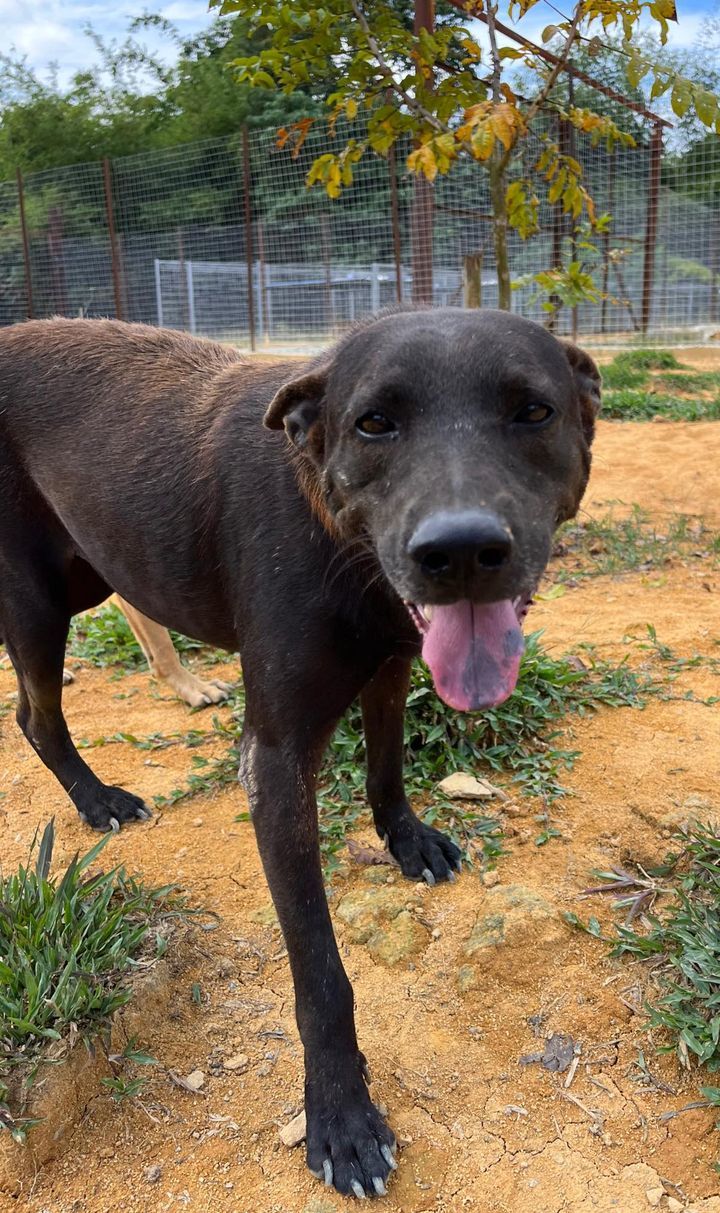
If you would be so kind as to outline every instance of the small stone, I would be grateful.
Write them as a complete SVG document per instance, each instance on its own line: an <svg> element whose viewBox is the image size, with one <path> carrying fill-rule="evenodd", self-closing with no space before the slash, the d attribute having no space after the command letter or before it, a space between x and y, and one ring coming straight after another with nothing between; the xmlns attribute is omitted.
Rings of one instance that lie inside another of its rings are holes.
<svg viewBox="0 0 720 1213"><path fill-rule="evenodd" d="M230 957L221 957L216 964L215 972L219 978L224 979L230 977L235 970L235 963Z"/></svg>
<svg viewBox="0 0 720 1213"><path fill-rule="evenodd" d="M248 1067L249 1059L247 1054L239 1053L223 1061L223 1067L226 1071L235 1072L243 1070Z"/></svg>
<svg viewBox="0 0 720 1213"><path fill-rule="evenodd" d="M470 958L479 950L504 947L506 951L513 951L517 948L555 947L566 937L567 929L557 909L533 890L525 886L513 884L505 886L501 885L489 889L484 904L489 911L479 916L472 930L465 948L465 954Z"/></svg>
<svg viewBox="0 0 720 1213"><path fill-rule="evenodd" d="M438 789L451 799L468 800L481 800L490 799L499 794L498 790L487 781L461 772L456 772L446 777L437 785Z"/></svg>
<svg viewBox="0 0 720 1213"><path fill-rule="evenodd" d="M202 1089L205 1084L206 1078L205 1073L198 1069L197 1068L185 1077L185 1081L188 1087L194 1091L198 1091Z"/></svg>
<svg viewBox="0 0 720 1213"><path fill-rule="evenodd" d="M500 876L496 869L482 873L482 883L484 887L490 888L494 887L500 883Z"/></svg>
<svg viewBox="0 0 720 1213"><path fill-rule="evenodd" d="M193 820L192 824L194 828L201 828L204 824L204 820L202 817L198 817Z"/></svg>
<svg viewBox="0 0 720 1213"><path fill-rule="evenodd" d="M115 1157L115 1150L110 1147L102 1147L98 1152L98 1156L102 1159L107 1160L111 1159Z"/></svg>
<svg viewBox="0 0 720 1213"><path fill-rule="evenodd" d="M279 1134L281 1140L284 1145L289 1148L294 1148L306 1139L306 1115L304 1109L290 1121L280 1129Z"/></svg>
<svg viewBox="0 0 720 1213"><path fill-rule="evenodd" d="M162 1167L156 1163L144 1169L144 1179L149 1184L153 1184L158 1182L162 1175Z"/></svg>
<svg viewBox="0 0 720 1213"><path fill-rule="evenodd" d="M417 922L408 911L404 909L385 928L377 930L370 938L367 944L368 950L375 960L390 967L397 965L422 952L429 942L429 931Z"/></svg>
<svg viewBox="0 0 720 1213"><path fill-rule="evenodd" d="M683 1213L685 1206L677 1198L668 1196L667 1201L667 1207L670 1213Z"/></svg>
<svg viewBox="0 0 720 1213"><path fill-rule="evenodd" d="M477 988L478 984L477 972L475 967L466 963L459 968L457 978L457 984L461 993L466 993Z"/></svg>
<svg viewBox="0 0 720 1213"><path fill-rule="evenodd" d="M649 1205L654 1208L658 1207L665 1193L663 1188L653 1188L647 1190L645 1194Z"/></svg>
<svg viewBox="0 0 720 1213"><path fill-rule="evenodd" d="M431 933L432 939L435 940L439 939L441 936L441 930L438 928L434 928Z"/></svg>

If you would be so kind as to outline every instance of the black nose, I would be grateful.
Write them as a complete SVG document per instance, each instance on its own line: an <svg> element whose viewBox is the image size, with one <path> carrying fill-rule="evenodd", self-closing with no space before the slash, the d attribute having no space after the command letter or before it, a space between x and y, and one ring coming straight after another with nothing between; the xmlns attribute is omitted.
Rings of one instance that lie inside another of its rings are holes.
<svg viewBox="0 0 720 1213"><path fill-rule="evenodd" d="M466 580L480 573L490 573L503 567L509 560L513 547L511 531L490 511L468 510L453 512L439 512L431 515L422 521L408 543L408 553L419 566L424 575L432 579Z"/></svg>

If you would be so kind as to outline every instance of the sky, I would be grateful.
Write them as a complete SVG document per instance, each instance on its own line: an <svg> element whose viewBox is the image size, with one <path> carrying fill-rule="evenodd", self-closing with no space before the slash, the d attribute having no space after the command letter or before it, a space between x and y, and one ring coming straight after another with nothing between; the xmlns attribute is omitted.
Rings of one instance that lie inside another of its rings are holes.
<svg viewBox="0 0 720 1213"><path fill-rule="evenodd" d="M83 31L89 23L105 39L122 39L130 19L145 9L160 14L175 24L182 35L198 32L213 21L205 0L171 0L153 5L152 0L138 0L137 7L114 3L110 0L0 0L0 27L3 31L3 49L13 48L27 58L28 64L43 75L55 64L62 84L68 82L75 72L89 66L95 59L95 49ZM670 27L670 44L674 46L691 46L696 41L704 18L720 12L720 0L678 0L679 25ZM544 26L557 19L557 15L544 3L539 3L518 27L529 38L537 37ZM143 31L140 40L152 51L162 50L166 59L172 57L171 44L152 31ZM562 0L558 0L558 8L567 10Z"/></svg>

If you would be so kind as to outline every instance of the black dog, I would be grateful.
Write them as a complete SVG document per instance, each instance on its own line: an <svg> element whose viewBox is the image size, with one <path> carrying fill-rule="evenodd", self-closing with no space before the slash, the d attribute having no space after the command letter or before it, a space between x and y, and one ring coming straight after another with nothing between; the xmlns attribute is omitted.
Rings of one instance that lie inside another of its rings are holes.
<svg viewBox="0 0 720 1213"><path fill-rule="evenodd" d="M322 753L340 715L360 695L366 732L369 797L376 827L407 877L446 880L460 861L456 846L414 816L405 797L402 776L403 715L411 659L422 650L443 699L465 711L501 702L514 688L522 646L520 622L547 561L556 525L575 514L588 476L600 378L591 358L529 321L500 312L448 310L396 312L368 321L311 364L255 367L227 348L178 334L110 321L55 320L27 323L0 333L0 629L20 683L17 720L41 759L55 773L85 821L100 830L149 815L139 798L98 781L73 747L61 710L63 656L70 618L117 591L150 618L215 646L241 651L247 702L241 768L265 869L286 941L295 987L297 1020L305 1051L308 1166L343 1193L381 1193L393 1163L393 1135L369 1098L353 1020L353 995L336 948L321 875L314 787Z"/></svg>

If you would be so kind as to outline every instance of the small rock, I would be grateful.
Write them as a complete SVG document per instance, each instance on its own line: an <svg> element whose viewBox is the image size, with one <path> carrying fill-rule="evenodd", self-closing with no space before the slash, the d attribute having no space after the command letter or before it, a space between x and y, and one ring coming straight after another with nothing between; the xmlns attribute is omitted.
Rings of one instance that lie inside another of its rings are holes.
<svg viewBox="0 0 720 1213"><path fill-rule="evenodd" d="M665 1193L663 1188L653 1188L647 1190L645 1194L648 1202L653 1208L658 1207Z"/></svg>
<svg viewBox="0 0 720 1213"><path fill-rule="evenodd" d="M677 1198L668 1196L667 1201L667 1207L670 1213L683 1213L685 1206Z"/></svg>
<svg viewBox="0 0 720 1213"><path fill-rule="evenodd" d="M194 828L201 828L204 824L204 820L202 817L198 817L193 820L192 824Z"/></svg>
<svg viewBox="0 0 720 1213"><path fill-rule="evenodd" d="M306 1115L304 1109L290 1121L280 1129L279 1134L281 1140L284 1145L289 1148L294 1148L306 1139Z"/></svg>
<svg viewBox="0 0 720 1213"><path fill-rule="evenodd" d="M387 966L392 967L422 952L429 942L429 933L426 928L417 922L408 911L404 909L388 926L378 930L370 937L367 944L368 950L375 960Z"/></svg>
<svg viewBox="0 0 720 1213"><path fill-rule="evenodd" d="M205 1073L198 1069L196 1069L185 1077L185 1082L190 1089L194 1091L200 1091L204 1086L206 1079Z"/></svg>
<svg viewBox="0 0 720 1213"><path fill-rule="evenodd" d="M498 946L504 942L505 919L501 913L481 916L474 925L466 947L466 955L471 956L481 949Z"/></svg>
<svg viewBox="0 0 720 1213"><path fill-rule="evenodd" d="M154 1164L147 1167L144 1172L144 1178L147 1183L152 1184L157 1183L160 1179L162 1175L162 1168L159 1164Z"/></svg>
<svg viewBox="0 0 720 1213"><path fill-rule="evenodd" d="M482 874L482 883L484 887L489 888L494 887L500 883L500 876L497 870L493 869Z"/></svg>
<svg viewBox="0 0 720 1213"><path fill-rule="evenodd" d="M431 933L433 940L438 940L441 936L441 930L438 928L434 928Z"/></svg>
<svg viewBox="0 0 720 1213"><path fill-rule="evenodd" d="M457 984L460 992L464 994L478 987L478 980L476 968L468 964L463 964L458 971Z"/></svg>
<svg viewBox="0 0 720 1213"><path fill-rule="evenodd" d="M479 800L490 799L500 794L496 788L487 781L461 772L456 772L446 777L437 785L438 789L451 799L468 800Z"/></svg>
<svg viewBox="0 0 720 1213"><path fill-rule="evenodd" d="M110 1147L103 1147L98 1151L98 1155L102 1160L107 1160L111 1159L115 1157L115 1150Z"/></svg>
<svg viewBox="0 0 720 1213"><path fill-rule="evenodd" d="M235 1072L243 1070L247 1067L249 1060L248 1055L243 1053L239 1053L229 1058L226 1058L223 1062L223 1067L226 1071Z"/></svg>
<svg viewBox="0 0 720 1213"><path fill-rule="evenodd" d="M383 887L361 888L346 894L339 902L335 911L336 915L347 926L347 936L352 943L367 943L380 926L391 922L409 908L420 903L420 898L416 892L408 892L406 888L391 888Z"/></svg>
<svg viewBox="0 0 720 1213"><path fill-rule="evenodd" d="M230 957L221 957L217 962L215 970L217 976L222 979L228 978L235 970L235 963Z"/></svg>
<svg viewBox="0 0 720 1213"><path fill-rule="evenodd" d="M556 946L567 936L567 929L557 909L533 890L524 886L515 884L504 886L500 885L489 889L485 904L489 912L478 917L465 948L466 955L470 957L480 950L504 946L505 951L524 950Z"/></svg>

